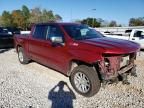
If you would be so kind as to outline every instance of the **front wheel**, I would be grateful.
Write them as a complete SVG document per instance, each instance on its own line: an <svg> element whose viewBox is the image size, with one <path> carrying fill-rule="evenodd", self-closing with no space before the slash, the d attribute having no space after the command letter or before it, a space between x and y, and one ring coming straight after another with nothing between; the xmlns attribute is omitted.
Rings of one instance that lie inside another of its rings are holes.
<svg viewBox="0 0 144 108"><path fill-rule="evenodd" d="M70 81L74 89L80 94L86 97L90 97L94 95L99 91L100 87L101 83L100 85L100 80L99 80L97 72L91 67L85 66L86 65L81 65L79 66L78 66L75 68L74 69L72 72L71 76L70 77Z"/></svg>

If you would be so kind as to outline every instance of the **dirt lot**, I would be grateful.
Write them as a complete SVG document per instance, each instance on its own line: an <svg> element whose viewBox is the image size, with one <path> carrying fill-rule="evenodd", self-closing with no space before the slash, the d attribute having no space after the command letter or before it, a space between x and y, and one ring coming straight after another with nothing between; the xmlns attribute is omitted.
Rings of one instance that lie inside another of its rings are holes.
<svg viewBox="0 0 144 108"><path fill-rule="evenodd" d="M71 107L78 108L144 108L144 52L141 52L141 55L136 58L138 58L136 62L137 66L137 73L138 77L135 77L129 76L130 85L124 85L120 82L116 85L114 84L106 86L106 88L101 88L98 94L90 98L85 98L77 94L72 88L69 82L69 79L63 75L59 73L45 67L37 63L33 62L27 65L23 65L18 62L16 51L15 53L14 49L10 49L8 50L0 50L0 108L55 108L73 108Z"/></svg>

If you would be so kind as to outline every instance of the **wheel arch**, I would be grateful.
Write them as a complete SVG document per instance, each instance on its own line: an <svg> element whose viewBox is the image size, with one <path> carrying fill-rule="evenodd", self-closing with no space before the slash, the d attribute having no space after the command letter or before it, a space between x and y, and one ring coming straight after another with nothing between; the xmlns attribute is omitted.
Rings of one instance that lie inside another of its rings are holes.
<svg viewBox="0 0 144 108"><path fill-rule="evenodd" d="M92 63L88 63L84 61L75 59L72 59L69 64L69 69L67 73L67 76L70 76L71 74L73 69L77 66L81 65L85 65L91 67L97 68L98 66L98 62ZM98 70L96 68L97 73L99 74Z"/></svg>

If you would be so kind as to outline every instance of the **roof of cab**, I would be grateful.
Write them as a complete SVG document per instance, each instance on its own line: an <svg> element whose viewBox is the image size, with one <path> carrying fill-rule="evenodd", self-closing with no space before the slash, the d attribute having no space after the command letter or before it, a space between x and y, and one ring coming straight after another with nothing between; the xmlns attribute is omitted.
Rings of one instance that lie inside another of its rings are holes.
<svg viewBox="0 0 144 108"><path fill-rule="evenodd" d="M45 25L49 24L60 25L79 25L81 23L77 23L67 22L50 22L46 23L39 23L34 25Z"/></svg>

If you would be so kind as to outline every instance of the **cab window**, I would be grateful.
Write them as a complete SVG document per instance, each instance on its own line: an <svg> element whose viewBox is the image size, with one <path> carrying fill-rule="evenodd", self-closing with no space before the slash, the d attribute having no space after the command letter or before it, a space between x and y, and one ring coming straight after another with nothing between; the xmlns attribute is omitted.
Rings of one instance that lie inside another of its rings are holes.
<svg viewBox="0 0 144 108"><path fill-rule="evenodd" d="M49 25L48 27L47 36L46 35L47 39L50 39L52 37L62 37L64 42L64 36L62 32L58 26L53 25Z"/></svg>
<svg viewBox="0 0 144 108"><path fill-rule="evenodd" d="M46 25L36 25L33 35L33 37L37 39L46 40L47 28L49 27Z"/></svg>
<svg viewBox="0 0 144 108"><path fill-rule="evenodd" d="M144 37L144 32L142 31L137 31L134 33L134 37L139 37L140 38Z"/></svg>

